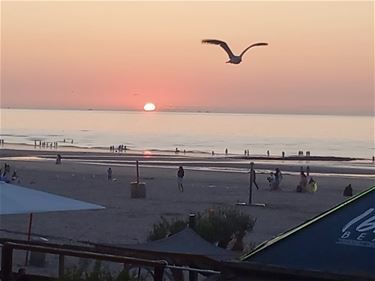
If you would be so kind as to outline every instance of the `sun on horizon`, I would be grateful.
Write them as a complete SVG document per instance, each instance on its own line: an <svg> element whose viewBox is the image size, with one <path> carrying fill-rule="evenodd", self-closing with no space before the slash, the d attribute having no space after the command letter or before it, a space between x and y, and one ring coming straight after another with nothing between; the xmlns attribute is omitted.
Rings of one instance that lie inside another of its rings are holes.
<svg viewBox="0 0 375 281"><path fill-rule="evenodd" d="M156 107L154 103L149 102L145 104L144 107L144 111L155 111L156 109Z"/></svg>

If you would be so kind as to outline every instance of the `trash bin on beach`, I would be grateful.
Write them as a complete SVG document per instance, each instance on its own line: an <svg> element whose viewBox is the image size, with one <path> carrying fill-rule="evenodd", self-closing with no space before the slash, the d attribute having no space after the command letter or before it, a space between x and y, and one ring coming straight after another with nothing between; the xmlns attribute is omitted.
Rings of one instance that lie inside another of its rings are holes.
<svg viewBox="0 0 375 281"><path fill-rule="evenodd" d="M146 184L143 182L131 182L130 185L131 194L131 198L145 198L146 196Z"/></svg>

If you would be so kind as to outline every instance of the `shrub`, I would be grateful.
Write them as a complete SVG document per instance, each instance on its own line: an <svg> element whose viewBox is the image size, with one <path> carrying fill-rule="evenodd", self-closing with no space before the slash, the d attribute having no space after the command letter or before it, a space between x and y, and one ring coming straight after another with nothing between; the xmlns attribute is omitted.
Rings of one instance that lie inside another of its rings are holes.
<svg viewBox="0 0 375 281"><path fill-rule="evenodd" d="M152 241L161 239L169 236L170 235L174 234L182 230L186 227L187 223L186 221L178 219L173 219L172 221L168 221L165 217L161 216L161 221L153 225L153 230L149 233L148 240Z"/></svg>
<svg viewBox="0 0 375 281"><path fill-rule="evenodd" d="M233 239L242 241L242 239L248 231L252 230L256 220L252 218L248 215L244 214L235 208L224 208L220 209L210 209L201 215L199 213L196 225L196 232L206 240L213 243L217 243L219 247L227 248L229 242Z"/></svg>

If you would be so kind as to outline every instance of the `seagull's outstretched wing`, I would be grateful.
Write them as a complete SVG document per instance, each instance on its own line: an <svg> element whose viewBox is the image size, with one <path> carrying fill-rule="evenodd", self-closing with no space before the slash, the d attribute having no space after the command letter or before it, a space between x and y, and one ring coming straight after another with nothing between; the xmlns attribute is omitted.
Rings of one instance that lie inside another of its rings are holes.
<svg viewBox="0 0 375 281"><path fill-rule="evenodd" d="M234 55L232 51L230 49L226 42L220 40L212 39L205 39L201 41L203 42L201 43L212 44L219 45L221 47L226 51L229 57L230 58L234 57Z"/></svg>
<svg viewBox="0 0 375 281"><path fill-rule="evenodd" d="M256 43L254 44L253 44L246 48L240 55L242 57L245 52L251 48L257 46L266 46L269 44L267 43Z"/></svg>

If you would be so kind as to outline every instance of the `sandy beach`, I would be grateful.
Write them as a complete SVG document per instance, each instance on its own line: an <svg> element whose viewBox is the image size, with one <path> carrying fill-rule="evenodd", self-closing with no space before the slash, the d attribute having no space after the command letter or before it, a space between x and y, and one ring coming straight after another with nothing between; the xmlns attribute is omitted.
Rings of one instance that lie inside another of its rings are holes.
<svg viewBox="0 0 375 281"><path fill-rule="evenodd" d="M89 152L62 152L62 165L55 165L56 151L0 149L0 165L10 164L12 172L16 168L19 179L15 184L105 206L104 210L57 212L34 214L32 233L36 236L41 235L52 240L60 240L66 242L70 240L119 244L144 242L154 223L158 222L161 215L169 218L186 217L191 213L196 213L209 208L233 206L256 218L254 230L246 235L245 244L256 245L300 224L346 199L342 194L344 187L351 183L355 194L375 184L374 167L371 163L354 165L344 162L331 165L329 161L289 161L250 159L245 160L219 157L212 158L196 157L181 155L163 155L121 154ZM0 236L25 239L28 225L28 214L22 215L5 215L0 217ZM310 166L311 174L318 183L318 191L314 193L296 193L295 189L299 179L298 172L301 166L305 167ZM253 191L253 203L265 203L267 207L236 206L236 202L247 202L249 191L249 175L247 171L249 161L254 161L259 189ZM141 181L146 183L146 191L147 195L145 199L130 199L130 183L136 178L135 160L139 160ZM280 167L284 175L280 191L270 191L266 177L276 167ZM184 186L186 190L182 193L177 189L176 174L179 165L183 165L185 169ZM106 172L108 167L112 167L114 180L108 182Z"/></svg>

